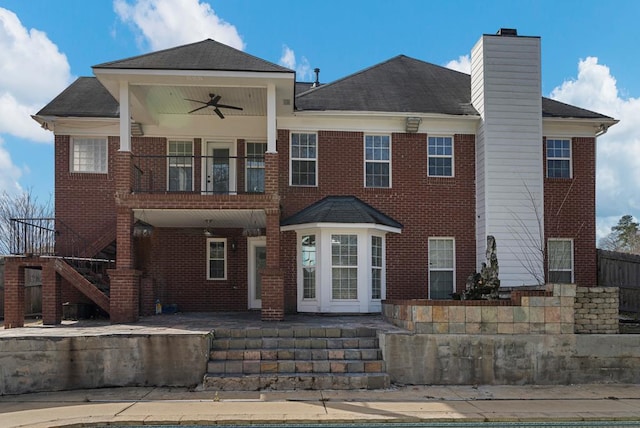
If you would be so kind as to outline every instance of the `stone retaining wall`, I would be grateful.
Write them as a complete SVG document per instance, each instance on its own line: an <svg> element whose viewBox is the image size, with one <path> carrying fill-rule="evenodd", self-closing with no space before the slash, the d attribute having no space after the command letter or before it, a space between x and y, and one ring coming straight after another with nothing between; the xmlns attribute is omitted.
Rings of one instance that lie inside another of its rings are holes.
<svg viewBox="0 0 640 428"><path fill-rule="evenodd" d="M577 287L574 306L575 310L575 333L590 333L615 334L619 332L619 289L616 287Z"/></svg>
<svg viewBox="0 0 640 428"><path fill-rule="evenodd" d="M512 291L510 300L491 301L415 300L388 300L383 303L383 316L388 322L416 333L438 334L574 334L574 304L576 293L576 286L571 284L549 284L546 290L530 290Z"/></svg>

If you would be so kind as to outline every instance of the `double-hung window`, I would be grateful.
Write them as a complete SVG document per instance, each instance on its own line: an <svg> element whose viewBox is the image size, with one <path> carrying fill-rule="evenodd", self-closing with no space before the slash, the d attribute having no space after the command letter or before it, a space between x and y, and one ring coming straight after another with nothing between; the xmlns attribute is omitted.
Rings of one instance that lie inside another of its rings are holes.
<svg viewBox="0 0 640 428"><path fill-rule="evenodd" d="M317 186L317 135L314 133L291 133L291 148L290 152L291 166L291 186Z"/></svg>
<svg viewBox="0 0 640 428"><path fill-rule="evenodd" d="M265 143L260 143L248 142L246 146L246 191L250 193L263 193L265 188L265 155L267 144Z"/></svg>
<svg viewBox="0 0 640 428"><path fill-rule="evenodd" d="M357 289L358 281L357 277L358 267L358 242L357 235L337 234L331 236L332 268L332 299L336 300L353 299L358 299Z"/></svg>
<svg viewBox="0 0 640 428"><path fill-rule="evenodd" d="M386 188L390 187L391 180L390 161L391 150L390 145L390 137L386 135L365 135L365 187L369 187Z"/></svg>
<svg viewBox="0 0 640 428"><path fill-rule="evenodd" d="M548 279L550 283L573 283L573 241L570 239L548 239L548 262L549 274Z"/></svg>
<svg viewBox="0 0 640 428"><path fill-rule="evenodd" d="M102 173L106 175L107 171L108 146L106 138L78 138L74 137L71 141L71 145L70 168L71 172L80 173Z"/></svg>
<svg viewBox="0 0 640 428"><path fill-rule="evenodd" d="M168 141L168 191L193 191L193 141Z"/></svg>
<svg viewBox="0 0 640 428"><path fill-rule="evenodd" d="M450 299L454 291L455 277L454 273L455 269L455 262L454 240L450 238L431 238L428 240L429 252L429 299Z"/></svg>
<svg viewBox="0 0 640 428"><path fill-rule="evenodd" d="M453 150L453 137L449 136L428 136L428 176L433 177L453 177L454 173Z"/></svg>
<svg viewBox="0 0 640 428"><path fill-rule="evenodd" d="M381 236L372 236L371 239L371 299L382 299L382 284L383 262L383 241Z"/></svg>
<svg viewBox="0 0 640 428"><path fill-rule="evenodd" d="M547 178L571 178L571 143L569 139L547 139L546 142L547 168Z"/></svg>
<svg viewBox="0 0 640 428"><path fill-rule="evenodd" d="M207 241L207 258L208 262L207 271L207 279L212 280L225 280L227 276L226 273L226 261L227 257L226 244L226 239L222 238L209 238Z"/></svg>

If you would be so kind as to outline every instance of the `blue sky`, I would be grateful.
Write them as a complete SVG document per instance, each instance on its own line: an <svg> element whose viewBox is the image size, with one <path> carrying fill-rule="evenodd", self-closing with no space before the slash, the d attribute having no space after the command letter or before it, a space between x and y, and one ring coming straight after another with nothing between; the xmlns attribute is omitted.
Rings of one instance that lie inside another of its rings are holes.
<svg viewBox="0 0 640 428"><path fill-rule="evenodd" d="M321 82L335 80L400 54L466 71L469 51L482 33L495 33L500 27L517 28L520 35L540 36L542 41L542 94L622 120L598 141L597 211L599 236L605 235L624 213L640 218L640 66L637 43L640 38L640 2L633 0L605 3L593 0L511 1L333 0L314 1L212 0L0 0L0 190L12 192L30 188L42 201L53 193L53 134L40 129L30 117L79 76L90 76L92 65L208 38L215 39L267 60L296 69L299 80L312 80L312 69L319 66Z"/></svg>

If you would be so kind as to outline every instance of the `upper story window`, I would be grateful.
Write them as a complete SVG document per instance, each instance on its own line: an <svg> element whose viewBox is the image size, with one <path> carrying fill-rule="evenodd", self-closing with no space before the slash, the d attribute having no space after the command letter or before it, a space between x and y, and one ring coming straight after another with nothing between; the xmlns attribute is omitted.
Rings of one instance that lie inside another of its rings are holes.
<svg viewBox="0 0 640 428"><path fill-rule="evenodd" d="M449 136L430 136L428 139L428 176L435 177L453 177L454 173L453 164L453 137Z"/></svg>
<svg viewBox="0 0 640 428"><path fill-rule="evenodd" d="M390 142L390 137L386 135L367 135L365 138L365 187L369 187L386 188L390 187L391 181L390 179L391 175L390 157L391 153Z"/></svg>
<svg viewBox="0 0 640 428"><path fill-rule="evenodd" d="M168 191L193 191L193 141L168 141Z"/></svg>
<svg viewBox="0 0 640 428"><path fill-rule="evenodd" d="M570 239L548 239L548 262L549 272L548 281L551 283L573 283L573 241Z"/></svg>
<svg viewBox="0 0 640 428"><path fill-rule="evenodd" d="M248 142L246 145L246 191L252 193L263 193L265 189L265 154L267 147L267 143L260 143Z"/></svg>
<svg viewBox="0 0 640 428"><path fill-rule="evenodd" d="M291 133L291 149L290 153L291 165L291 174L290 181L292 186L317 186L317 135L314 133Z"/></svg>
<svg viewBox="0 0 640 428"><path fill-rule="evenodd" d="M569 139L547 139L546 142L547 168L547 178L571 178L571 143Z"/></svg>
<svg viewBox="0 0 640 428"><path fill-rule="evenodd" d="M82 173L108 173L108 168L107 162L108 156L108 146L106 138L78 138L74 137L71 141L71 145L70 168L71 172Z"/></svg>

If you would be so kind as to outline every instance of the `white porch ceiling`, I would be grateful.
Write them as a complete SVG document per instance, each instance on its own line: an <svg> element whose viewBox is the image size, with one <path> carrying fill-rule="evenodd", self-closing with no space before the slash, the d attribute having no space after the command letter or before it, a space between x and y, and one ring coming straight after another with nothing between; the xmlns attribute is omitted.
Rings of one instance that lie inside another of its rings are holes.
<svg viewBox="0 0 640 428"><path fill-rule="evenodd" d="M156 227L202 228L266 228L266 216L263 210L237 210L233 209L215 210L187 209L183 210L179 209L135 209L134 214L135 218Z"/></svg>
<svg viewBox="0 0 640 428"><path fill-rule="evenodd" d="M130 88L133 95L146 110L153 112L152 115L163 114L178 114L183 115L203 105L199 103L186 100L188 99L199 100L206 103L210 100L210 94L221 95L219 103L244 108L239 110L220 108L224 116L266 116L267 92L265 88L240 87L218 87L133 85ZM208 107L191 114L196 115L215 115L212 107Z"/></svg>

